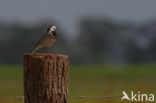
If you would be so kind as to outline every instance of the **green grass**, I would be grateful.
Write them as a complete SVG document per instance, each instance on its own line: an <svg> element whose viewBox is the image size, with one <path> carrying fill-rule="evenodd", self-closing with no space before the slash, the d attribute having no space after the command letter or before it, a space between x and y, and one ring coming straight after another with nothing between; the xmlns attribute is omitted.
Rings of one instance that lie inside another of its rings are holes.
<svg viewBox="0 0 156 103"><path fill-rule="evenodd" d="M156 65L154 64L139 64L135 65L129 65L120 67L109 65L71 65L70 67L69 80L69 95L72 96L101 96L122 95L122 90L124 90L128 92L133 91L140 91L144 93L156 93ZM23 96L23 75L22 66L20 65L0 65L0 97L12 97ZM70 99L70 103L113 103L120 102L120 98L115 98L117 99ZM14 101L10 101L0 100L0 103L14 103Z"/></svg>

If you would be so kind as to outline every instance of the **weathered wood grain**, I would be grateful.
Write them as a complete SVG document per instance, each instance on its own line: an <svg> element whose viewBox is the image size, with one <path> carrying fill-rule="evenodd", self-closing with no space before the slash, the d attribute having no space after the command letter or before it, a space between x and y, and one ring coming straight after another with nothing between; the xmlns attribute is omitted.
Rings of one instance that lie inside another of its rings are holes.
<svg viewBox="0 0 156 103"><path fill-rule="evenodd" d="M25 95L24 102L27 103L68 103L68 67L69 63L68 61L68 57L64 55L52 54L45 54L36 53L32 54L25 54L24 57L24 66L23 64L24 70L24 97Z"/></svg>

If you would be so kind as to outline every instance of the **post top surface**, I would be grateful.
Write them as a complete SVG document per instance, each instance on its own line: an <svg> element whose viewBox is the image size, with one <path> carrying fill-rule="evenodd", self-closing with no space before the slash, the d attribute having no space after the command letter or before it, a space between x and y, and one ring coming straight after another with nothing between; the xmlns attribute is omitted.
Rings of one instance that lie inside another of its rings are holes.
<svg viewBox="0 0 156 103"><path fill-rule="evenodd" d="M68 56L66 55L58 54L44 53L27 53L23 55L25 56L38 57L40 58L45 57L64 57L68 58Z"/></svg>

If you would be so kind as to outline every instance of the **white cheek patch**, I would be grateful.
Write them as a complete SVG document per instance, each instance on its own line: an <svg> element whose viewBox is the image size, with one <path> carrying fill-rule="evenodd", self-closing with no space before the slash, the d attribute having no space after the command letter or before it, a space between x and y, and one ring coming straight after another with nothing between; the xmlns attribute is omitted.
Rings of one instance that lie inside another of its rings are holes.
<svg viewBox="0 0 156 103"><path fill-rule="evenodd" d="M54 27L53 25L50 29L50 31L55 31L56 29L55 25Z"/></svg>

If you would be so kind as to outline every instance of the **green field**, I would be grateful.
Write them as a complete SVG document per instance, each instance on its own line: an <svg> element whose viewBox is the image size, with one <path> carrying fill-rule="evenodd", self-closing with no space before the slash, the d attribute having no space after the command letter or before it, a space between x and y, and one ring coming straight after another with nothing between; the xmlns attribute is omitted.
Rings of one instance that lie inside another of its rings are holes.
<svg viewBox="0 0 156 103"><path fill-rule="evenodd" d="M124 90L129 93L131 91L139 91L145 93L152 93L156 94L156 65L154 64L139 64L135 65L118 66L104 65L72 65L70 66L69 85L69 95L72 96L120 96L122 95L122 91ZM0 97L14 97L23 96L23 75L22 66L20 65L0 65ZM70 98L70 103L119 103L121 98L90 98L86 99L74 98ZM0 103L16 103L19 101L13 100L8 100L0 99ZM23 103L23 101L22 101L18 103Z"/></svg>

